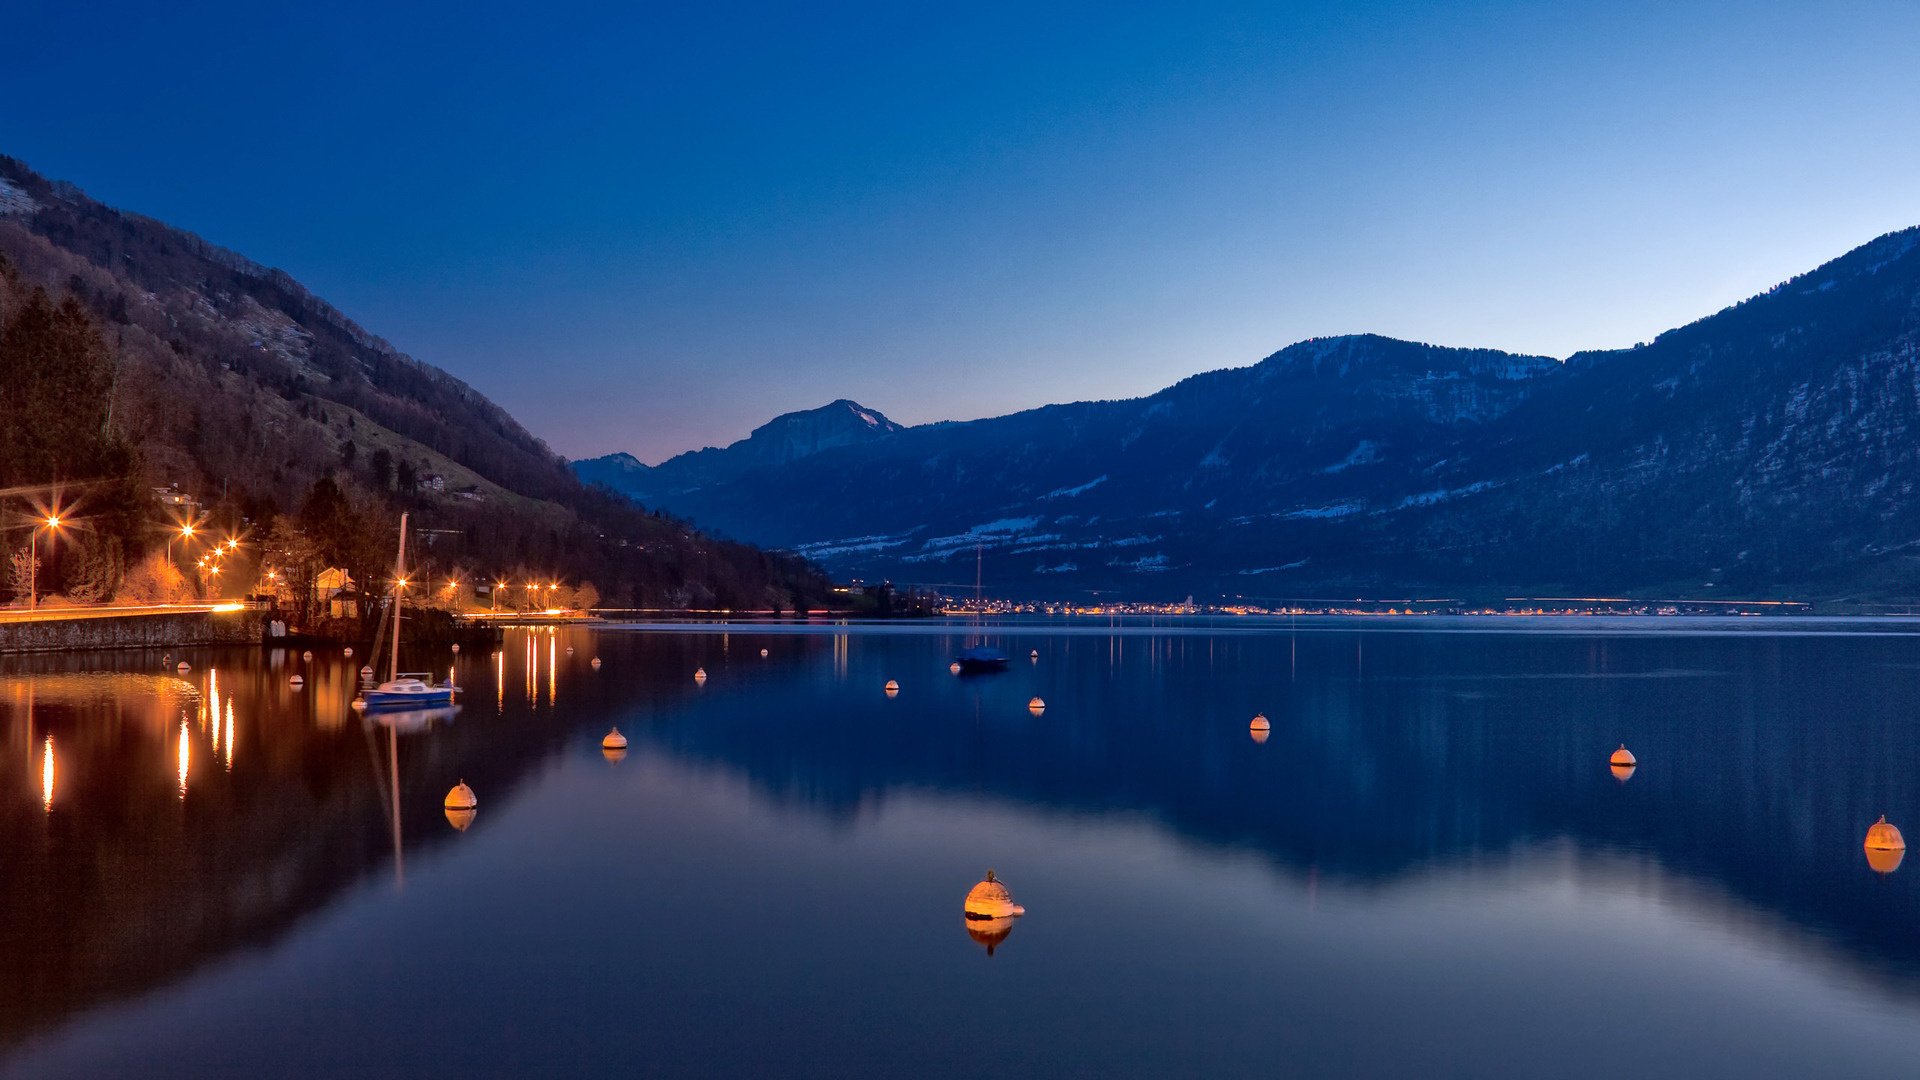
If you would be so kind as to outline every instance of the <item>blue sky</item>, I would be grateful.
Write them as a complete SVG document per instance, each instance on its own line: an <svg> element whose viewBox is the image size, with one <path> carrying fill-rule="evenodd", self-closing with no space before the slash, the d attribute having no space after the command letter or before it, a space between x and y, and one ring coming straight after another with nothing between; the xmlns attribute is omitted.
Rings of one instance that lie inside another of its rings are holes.
<svg viewBox="0 0 1920 1080"><path fill-rule="evenodd" d="M471 382L571 456L630 449L646 460L737 437L774 414L851 396L906 423L997 414L1050 401L1142 395L1196 371L1245 364L1304 337L1353 331L1547 354L1631 344L1763 289L1888 230L1920 223L1920 82L1910 74L1920 4L1727 4L952 5L406 5L120 5L28 2L9 6L0 153L292 273L376 333Z"/></svg>

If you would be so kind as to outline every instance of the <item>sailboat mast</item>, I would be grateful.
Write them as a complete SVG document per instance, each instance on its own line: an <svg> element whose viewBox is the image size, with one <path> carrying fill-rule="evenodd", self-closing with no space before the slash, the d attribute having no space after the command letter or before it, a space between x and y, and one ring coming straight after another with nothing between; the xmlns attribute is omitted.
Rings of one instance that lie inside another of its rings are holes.
<svg viewBox="0 0 1920 1080"><path fill-rule="evenodd" d="M392 609L394 618L389 677L390 681L398 678L398 661L405 568L405 557L408 514L403 511L400 524L400 537L394 572L394 600Z"/></svg>
<svg viewBox="0 0 1920 1080"><path fill-rule="evenodd" d="M977 542L976 547L976 612L983 613L982 571L983 545Z"/></svg>

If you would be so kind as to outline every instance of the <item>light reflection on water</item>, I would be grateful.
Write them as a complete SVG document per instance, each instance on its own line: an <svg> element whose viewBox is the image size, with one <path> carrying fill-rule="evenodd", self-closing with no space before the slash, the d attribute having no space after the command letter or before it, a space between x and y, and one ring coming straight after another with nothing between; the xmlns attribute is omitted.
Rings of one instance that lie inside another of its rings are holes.
<svg viewBox="0 0 1920 1080"><path fill-rule="evenodd" d="M493 1077L557 1068L670 1074L955 1075L994 1071L1031 1074L1611 1074L1628 1046L1636 1073L1658 1075L1890 1074L1904 1069L1920 1025L1920 877L1870 866L1860 840L1875 817L1920 823L1915 637L1725 631L1702 635L1412 632L1316 623L1311 631L986 632L991 645L1040 656L993 677L948 674L968 627L770 632L513 631L500 651L455 658L462 709L417 726L364 721L346 708L358 676L344 656L207 651L178 679L147 655L0 659L0 723L29 766L0 807L11 867L0 879L0 1061L15 1075L444 1072ZM1007 928L966 922L959 901L992 866L1031 913ZM465 778L487 813L447 812L442 798ZM1624 777L1607 760L1622 741L1640 758ZM617 756L599 742L616 725L631 741Z"/></svg>

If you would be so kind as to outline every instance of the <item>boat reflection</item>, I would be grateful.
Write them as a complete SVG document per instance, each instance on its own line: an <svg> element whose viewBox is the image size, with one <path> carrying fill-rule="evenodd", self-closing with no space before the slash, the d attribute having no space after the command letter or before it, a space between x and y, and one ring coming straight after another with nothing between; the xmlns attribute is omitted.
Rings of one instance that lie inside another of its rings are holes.
<svg viewBox="0 0 1920 1080"><path fill-rule="evenodd" d="M424 709L390 710L369 711L364 715L365 723L407 734L415 734L426 730L438 723L451 723L462 710L458 704Z"/></svg>

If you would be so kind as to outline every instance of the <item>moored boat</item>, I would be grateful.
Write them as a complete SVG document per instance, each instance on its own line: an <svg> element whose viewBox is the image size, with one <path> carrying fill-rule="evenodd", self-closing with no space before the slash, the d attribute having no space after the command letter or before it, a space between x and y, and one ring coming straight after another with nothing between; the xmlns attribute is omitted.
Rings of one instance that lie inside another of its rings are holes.
<svg viewBox="0 0 1920 1080"><path fill-rule="evenodd" d="M371 711L394 709L428 709L452 704L457 687L450 681L434 685L430 673L402 673L398 672L399 646L403 614L403 592L407 582L405 558L408 514L401 515L399 543L394 572L394 584L390 611L392 632L388 679L375 686L364 685L361 694L353 703L356 708Z"/></svg>
<svg viewBox="0 0 1920 1080"><path fill-rule="evenodd" d="M980 645L964 649L955 657L955 661L960 667L962 672L972 672L977 673L1004 670L1010 665L1010 657L999 649L984 645Z"/></svg>

